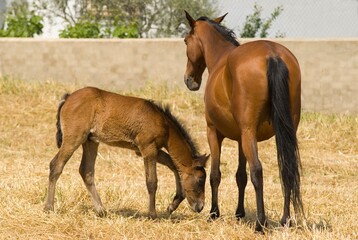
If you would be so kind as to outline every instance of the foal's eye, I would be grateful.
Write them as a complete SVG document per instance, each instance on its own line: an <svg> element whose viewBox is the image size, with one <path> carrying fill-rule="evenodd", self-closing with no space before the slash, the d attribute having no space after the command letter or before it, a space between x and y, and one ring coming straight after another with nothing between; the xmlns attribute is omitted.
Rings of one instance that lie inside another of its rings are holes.
<svg viewBox="0 0 358 240"><path fill-rule="evenodd" d="M204 178L200 178L198 181L198 183L200 186L204 186L205 184L205 179Z"/></svg>

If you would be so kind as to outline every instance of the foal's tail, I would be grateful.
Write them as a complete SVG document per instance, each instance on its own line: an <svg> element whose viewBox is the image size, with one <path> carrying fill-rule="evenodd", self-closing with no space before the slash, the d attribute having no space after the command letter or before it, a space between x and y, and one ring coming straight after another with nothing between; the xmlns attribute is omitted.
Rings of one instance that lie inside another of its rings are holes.
<svg viewBox="0 0 358 240"><path fill-rule="evenodd" d="M267 74L269 90L269 94L271 101L271 113L276 139L278 164L279 166L281 180L283 184L283 190L286 189L292 193L291 198L296 213L303 213L303 207L300 192L300 159L295 127L294 126L291 114L289 91L288 82L289 84L289 71L284 61L279 57L271 57L268 59Z"/></svg>
<svg viewBox="0 0 358 240"><path fill-rule="evenodd" d="M56 137L57 147L60 148L62 144L62 134L60 118L60 112L66 100L70 95L71 94L66 93L62 98L59 104L57 114L57 119L56 124L57 130Z"/></svg>

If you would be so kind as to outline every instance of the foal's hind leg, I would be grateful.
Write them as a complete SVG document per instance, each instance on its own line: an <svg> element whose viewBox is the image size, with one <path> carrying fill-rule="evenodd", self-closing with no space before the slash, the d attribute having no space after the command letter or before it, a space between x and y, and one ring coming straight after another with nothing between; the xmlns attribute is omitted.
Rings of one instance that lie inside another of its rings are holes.
<svg viewBox="0 0 358 240"><path fill-rule="evenodd" d="M239 219L245 217L244 202L245 189L247 184L247 180L246 163L246 158L244 154L243 155L242 145L243 144L239 143L239 163L238 168L236 174L236 181L238 188L239 193L238 198L238 204L235 216Z"/></svg>
<svg viewBox="0 0 358 240"><path fill-rule="evenodd" d="M96 214L101 217L105 215L105 211L103 207L102 203L95 186L94 179L94 175L95 169L94 169L99 143L88 140L86 142L82 144L83 150L82 160L81 163L79 170L81 176L85 184L87 189L91 196L94 206Z"/></svg>
<svg viewBox="0 0 358 240"><path fill-rule="evenodd" d="M185 199L181 183L179 174L177 168L174 164L173 161L169 155L163 151L161 149L158 154L158 163L162 164L168 167L174 174L176 182L176 194L172 202L168 207L167 209L170 214L175 211L181 202Z"/></svg>
<svg viewBox="0 0 358 240"><path fill-rule="evenodd" d="M48 191L47 200L44 209L46 211L53 211L54 209L54 199L56 184L62 172L65 165L72 155L73 153L77 148L78 147L72 147L74 148L68 147L68 148L63 145L55 156L50 163L49 183L48 187Z"/></svg>

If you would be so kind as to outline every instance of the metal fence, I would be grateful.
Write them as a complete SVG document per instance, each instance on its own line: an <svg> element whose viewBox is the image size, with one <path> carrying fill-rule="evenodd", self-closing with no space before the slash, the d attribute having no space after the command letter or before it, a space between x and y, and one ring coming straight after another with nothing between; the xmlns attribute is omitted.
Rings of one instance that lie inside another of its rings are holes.
<svg viewBox="0 0 358 240"><path fill-rule="evenodd" d="M253 13L255 3L262 7L262 18L267 19L277 6L283 6L283 11L273 23L269 31L269 36L274 38L277 33L282 33L289 38L341 38L358 37L358 0L317 0L313 1L309 0L258 0L254 1L244 0L220 0L218 3L220 13L229 13L226 18L225 24L230 28L234 30L238 35L244 24L246 16Z"/></svg>

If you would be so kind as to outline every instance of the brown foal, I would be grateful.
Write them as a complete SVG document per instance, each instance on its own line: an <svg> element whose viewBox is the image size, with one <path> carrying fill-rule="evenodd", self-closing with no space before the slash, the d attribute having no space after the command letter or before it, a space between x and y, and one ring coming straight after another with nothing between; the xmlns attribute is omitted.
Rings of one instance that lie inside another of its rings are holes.
<svg viewBox="0 0 358 240"><path fill-rule="evenodd" d="M48 193L45 210L54 210L54 197L56 183L62 172L65 165L75 151L82 145L83 151L79 172L93 200L95 211L99 216L103 216L105 212L94 182L94 170L98 147L100 142L115 146L133 150L144 159L146 184L149 195L149 218L157 218L155 206L155 196L157 188L157 180L156 163L165 164L174 174L176 182L176 194L168 209L171 214L186 197L193 211L199 212L204 208L205 194L204 190L206 175L204 167L208 159L208 155L199 155L188 133L179 122L171 113L168 108L164 108L144 99L116 94L91 87L86 87L75 92L64 96L58 108L57 121L57 144L60 149L50 163ZM168 152L163 151L164 147Z"/></svg>

